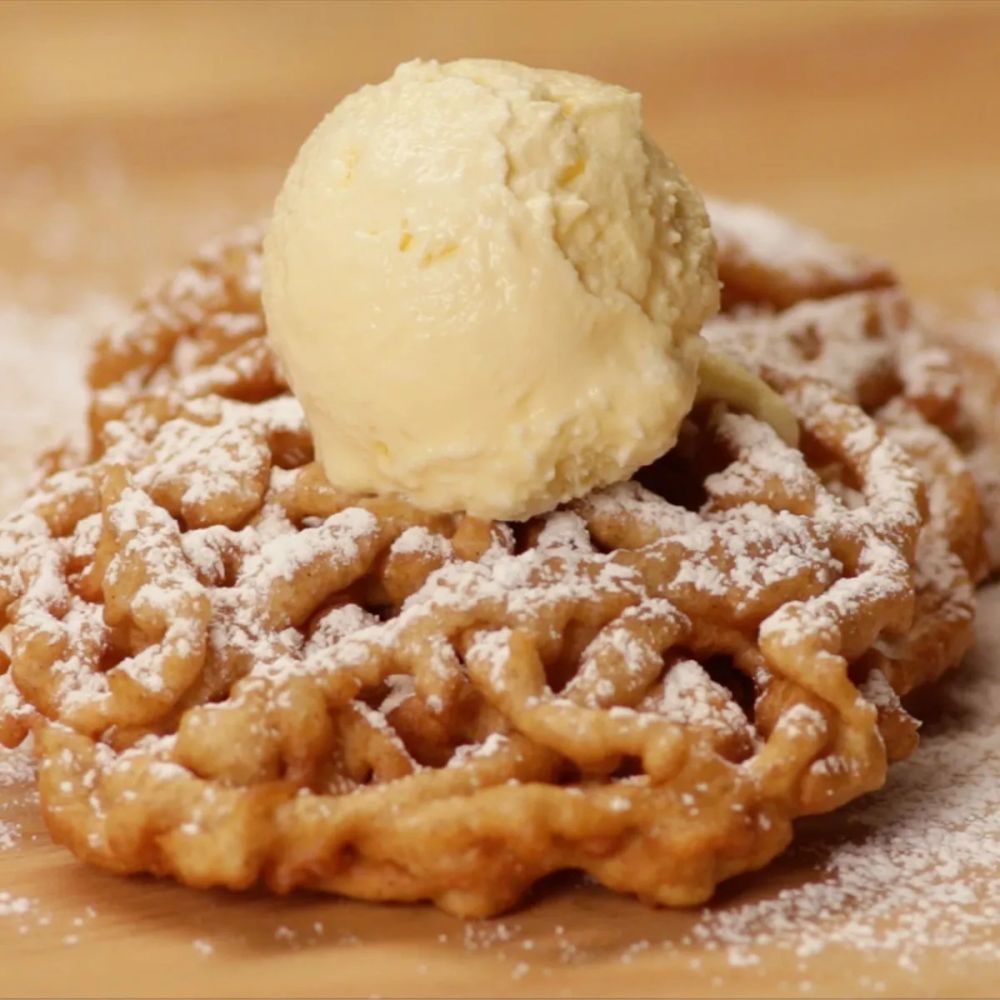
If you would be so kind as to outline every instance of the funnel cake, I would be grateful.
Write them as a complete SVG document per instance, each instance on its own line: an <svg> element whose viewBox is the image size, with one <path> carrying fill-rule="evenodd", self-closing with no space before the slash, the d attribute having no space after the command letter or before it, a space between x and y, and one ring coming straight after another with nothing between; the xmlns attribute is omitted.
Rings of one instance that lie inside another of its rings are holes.
<svg viewBox="0 0 1000 1000"><path fill-rule="evenodd" d="M392 497L345 495L329 485L313 460L312 439L263 339L257 234L250 231L201 255L100 343L92 366L91 453L81 462L57 455L40 490L0 526L0 621L4 642L0 734L9 745L35 732L42 806L52 836L85 860L119 872L155 872L195 886L314 888L374 900L429 900L460 916L490 915L514 904L546 873L580 868L609 887L669 906L705 901L722 879L763 866L789 844L795 817L827 811L883 784L888 763L914 750L917 729L898 697L955 665L972 640L973 582L983 568L975 488L956 448L933 426L949 402L917 394L890 363L870 399L867 376L834 386L786 353L797 308L827 314L826 303L795 304L832 291L850 306L829 312L831 345L837 323L887 323L899 301L873 289L870 271L811 284L786 265L745 270L738 312L713 325L712 340L747 356L784 395L802 427L800 449L784 443L768 424L715 403L696 407L672 452L637 477L521 525L423 513ZM781 277L782 294L770 297L769 272ZM849 351L860 334L843 326Z"/></svg>

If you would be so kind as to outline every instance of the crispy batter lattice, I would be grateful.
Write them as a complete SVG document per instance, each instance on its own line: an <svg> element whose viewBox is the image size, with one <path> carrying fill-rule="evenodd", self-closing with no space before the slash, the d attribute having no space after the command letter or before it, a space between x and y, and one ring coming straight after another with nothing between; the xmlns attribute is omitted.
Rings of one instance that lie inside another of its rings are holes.
<svg viewBox="0 0 1000 1000"><path fill-rule="evenodd" d="M767 378L774 373L803 373L824 379L871 415L905 447L932 486L929 495L933 516L946 522L942 529L976 580L1000 566L1000 488L996 471L1000 463L1000 375L995 364L976 350L958 348L914 308L886 266L871 261L765 209L716 201L710 202L711 220L719 241L719 269L724 288L724 313L708 324L704 334L716 348L729 351ZM982 547L985 528L988 551Z"/></svg>
<svg viewBox="0 0 1000 1000"><path fill-rule="evenodd" d="M937 319L933 329L942 331L941 341L956 366L961 389L960 404L954 421L947 429L948 434L958 446L975 479L984 513L987 552L990 569L994 574L1000 567L1000 367L997 350L1000 340L1000 323L995 315L967 324L943 324Z"/></svg>
<svg viewBox="0 0 1000 1000"><path fill-rule="evenodd" d="M897 697L955 663L970 641L978 547L973 527L950 506L954 496L978 510L947 437L927 435L921 408L900 403L874 420L825 382L776 364L765 371L801 421L802 451L786 446L768 425L716 405L696 410L672 453L640 476L522 526L424 514L395 498L346 496L329 485L314 462L308 430L262 339L256 235L248 233L198 259L99 345L92 369L91 452L87 464L54 471L31 501L0 525L0 622L9 669L0 680L0 738L11 744L35 730L43 807L52 835L84 859L120 872L151 871L198 886L244 887L262 879L279 892L306 886L372 899L431 900L458 915L484 915L509 907L548 871L580 868L614 888L666 905L704 901L721 879L764 865L788 844L794 817L830 809L883 783L887 762L913 750L916 727ZM925 492L918 466L941 477Z"/></svg>

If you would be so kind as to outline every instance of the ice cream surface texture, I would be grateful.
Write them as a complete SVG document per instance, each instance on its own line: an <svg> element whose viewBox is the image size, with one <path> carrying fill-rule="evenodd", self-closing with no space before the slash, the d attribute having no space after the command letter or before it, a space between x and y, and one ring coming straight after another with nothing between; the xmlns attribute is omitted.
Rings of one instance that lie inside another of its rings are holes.
<svg viewBox="0 0 1000 1000"><path fill-rule="evenodd" d="M349 491L398 494L431 511L464 511L487 518L525 519L602 485L621 480L669 449L695 398L703 344L696 332L719 305L713 240L701 198L669 159L643 135L639 95L580 75L487 60L403 63L389 80L349 95L323 120L301 148L278 197L265 245L263 294L270 338L310 422L319 459L331 483Z"/></svg>

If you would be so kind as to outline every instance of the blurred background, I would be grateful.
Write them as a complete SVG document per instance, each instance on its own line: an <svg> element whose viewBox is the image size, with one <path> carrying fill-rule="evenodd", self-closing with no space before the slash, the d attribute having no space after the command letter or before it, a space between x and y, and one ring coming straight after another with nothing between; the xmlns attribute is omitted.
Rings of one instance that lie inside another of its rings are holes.
<svg viewBox="0 0 1000 1000"><path fill-rule="evenodd" d="M998 283L1000 216L1000 4L989 2L527 2L496 0L433 2L92 2L0 3L0 294L61 297L72 285L131 296L145 276L179 260L204 236L265 214L284 170L311 126L347 92L388 75L397 62L414 57L496 56L590 73L643 92L648 129L704 191L762 201L892 260L917 291L945 299Z"/></svg>

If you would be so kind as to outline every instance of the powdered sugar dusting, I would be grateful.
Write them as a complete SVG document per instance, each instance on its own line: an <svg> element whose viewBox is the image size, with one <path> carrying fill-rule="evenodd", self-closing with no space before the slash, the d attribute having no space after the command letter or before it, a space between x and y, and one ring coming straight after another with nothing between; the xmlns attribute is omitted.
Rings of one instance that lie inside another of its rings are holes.
<svg viewBox="0 0 1000 1000"><path fill-rule="evenodd" d="M0 421L4 429L0 441L0 516L10 509L24 492L37 455L46 448L57 445L68 435L79 432L86 399L83 374L90 340L121 313L121 308L113 299L88 294L64 312L51 314L11 302L0 301L0 350L3 360L0 370Z"/></svg>
<svg viewBox="0 0 1000 1000"><path fill-rule="evenodd" d="M895 345L888 339L869 335L873 316L897 335L902 334L904 317L898 310L899 293L891 290L876 293L864 292L843 295L824 300L807 300L776 314L769 311L742 310L734 314L720 315L705 325L703 334L713 346L736 356L754 370L769 368L798 373L807 372L832 384L853 399L859 388L880 378L889 378L896 362ZM914 376L925 371L914 359L910 366Z"/></svg>
<svg viewBox="0 0 1000 1000"><path fill-rule="evenodd" d="M852 282L867 271L869 266L854 249L836 244L821 234L785 218L760 205L711 199L708 204L712 227L721 253L738 256L751 249L755 259L766 262L767 266L796 278L808 279L815 274L831 274L843 282Z"/></svg>
<svg viewBox="0 0 1000 1000"><path fill-rule="evenodd" d="M6 788L26 784L34 779L35 771L32 744L30 738L15 749L0 748L0 788Z"/></svg>

